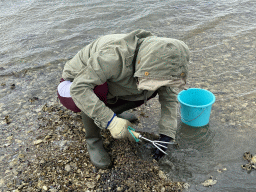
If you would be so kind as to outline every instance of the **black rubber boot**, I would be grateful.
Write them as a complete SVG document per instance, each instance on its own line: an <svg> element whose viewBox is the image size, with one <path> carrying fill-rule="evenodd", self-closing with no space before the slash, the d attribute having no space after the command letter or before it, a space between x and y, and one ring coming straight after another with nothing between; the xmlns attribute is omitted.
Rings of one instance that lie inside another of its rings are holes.
<svg viewBox="0 0 256 192"><path fill-rule="evenodd" d="M94 122L94 121L82 112L81 111L82 121L83 121L86 132L86 135L87 149L89 153L90 159L93 165L94 165L98 168L103 169L105 169L111 166L111 160L108 153L105 150L103 146L103 143L102 138L100 134L100 129Z"/></svg>
<svg viewBox="0 0 256 192"><path fill-rule="evenodd" d="M155 148L154 155L153 154L153 159L157 160L158 162L165 154L159 150L160 149ZM159 142L160 141L170 142L174 139L170 137L162 134L160 134ZM167 149L168 148L160 147L163 151L166 151ZM168 145L166 144L160 144L166 146Z"/></svg>

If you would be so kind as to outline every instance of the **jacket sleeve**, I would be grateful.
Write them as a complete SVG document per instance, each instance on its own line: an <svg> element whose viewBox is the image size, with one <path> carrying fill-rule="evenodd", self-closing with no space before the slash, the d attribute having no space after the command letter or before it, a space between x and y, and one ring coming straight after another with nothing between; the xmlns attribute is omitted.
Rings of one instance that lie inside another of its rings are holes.
<svg viewBox="0 0 256 192"><path fill-rule="evenodd" d="M89 58L87 62L87 66L83 67L79 73L75 77L71 86L70 90L71 96L78 108L91 118L92 118L97 126L102 129L106 127L109 120L113 117L114 113L111 109L106 106L105 103L100 100L96 95L93 90L96 85L100 85L104 83L108 80L111 80L114 76L119 74L121 70L120 70L122 59L118 52L113 49L108 49L110 50L100 51L95 53Z"/></svg>
<svg viewBox="0 0 256 192"><path fill-rule="evenodd" d="M166 135L175 139L175 137L177 129L177 105L178 107L177 93L169 87L162 87L158 89L159 101L161 105L161 116L158 126L159 124L159 133L162 134Z"/></svg>

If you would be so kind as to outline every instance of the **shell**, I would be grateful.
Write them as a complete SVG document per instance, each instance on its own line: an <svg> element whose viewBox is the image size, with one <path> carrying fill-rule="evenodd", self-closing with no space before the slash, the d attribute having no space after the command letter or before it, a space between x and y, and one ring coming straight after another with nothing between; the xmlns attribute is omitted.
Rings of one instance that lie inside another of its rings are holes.
<svg viewBox="0 0 256 192"><path fill-rule="evenodd" d="M206 187L208 187L216 184L217 182L217 180L209 179L207 180L202 183L201 184Z"/></svg>

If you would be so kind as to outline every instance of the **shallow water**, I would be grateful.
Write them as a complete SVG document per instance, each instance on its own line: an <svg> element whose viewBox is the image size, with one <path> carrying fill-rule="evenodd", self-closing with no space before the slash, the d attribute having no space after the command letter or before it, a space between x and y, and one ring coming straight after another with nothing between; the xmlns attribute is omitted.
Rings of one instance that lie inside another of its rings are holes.
<svg viewBox="0 0 256 192"><path fill-rule="evenodd" d="M209 125L202 128L191 128L179 122L179 128L177 134L177 140L180 145L180 149L169 149L170 157L160 166L175 180L190 183L189 191L252 191L256 188L255 177L255 170L249 173L241 169L241 165L247 163L242 159L243 152L249 151L255 155L256 96L256 64L255 60L256 6L254 0L198 1L176 1L172 0L158 1L117 1L63 1L59 2L34 0L20 2L12 0L0 2L0 31L1 35L0 48L0 82L4 84L0 86L0 111L2 122L0 122L0 173L0 189L11 176L8 170L13 159L26 150L37 136L37 117L44 103L52 103L56 101L56 90L65 62L72 57L83 47L100 36L112 33L126 33L139 28L151 31L156 35L181 39L188 45L191 51L191 63L189 70L188 86L204 88L214 93L216 97L216 101L213 106ZM142 123L136 128L152 132L157 132L157 121L160 115L159 105L153 100L146 109L149 118L141 119ZM217 180L217 184L210 188L203 187L201 183L210 177L212 176ZM11 124L6 125L4 119L6 115L10 116ZM28 101L34 96L40 99L33 102ZM228 170L221 172L217 171L224 168ZM15 84L15 89L11 89L11 84ZM13 134L13 139L7 138Z"/></svg>

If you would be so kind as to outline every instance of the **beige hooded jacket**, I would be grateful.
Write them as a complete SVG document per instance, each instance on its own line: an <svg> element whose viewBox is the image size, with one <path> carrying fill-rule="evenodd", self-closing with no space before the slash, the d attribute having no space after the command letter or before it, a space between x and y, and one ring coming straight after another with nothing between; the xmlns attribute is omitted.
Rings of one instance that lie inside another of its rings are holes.
<svg viewBox="0 0 256 192"><path fill-rule="evenodd" d="M189 50L186 44L181 41L169 38L158 37L154 36L149 32L142 30L137 30L127 34L118 34L108 35L101 37L81 50L69 61L65 64L62 76L65 80L69 80L73 82L70 90L72 98L77 106L86 114L101 128L106 128L108 122L115 113L109 108L94 94L93 89L96 85L100 85L106 82L108 83L109 91L107 97L107 102L110 103L119 98L132 101L139 100L143 100L144 96L149 97L155 92L138 89L138 79L148 79L166 82L170 80L176 81L185 80L187 76L187 65L189 61ZM175 138L177 127L177 94L171 87L163 86L157 89L161 106L161 117L159 123L159 133Z"/></svg>

